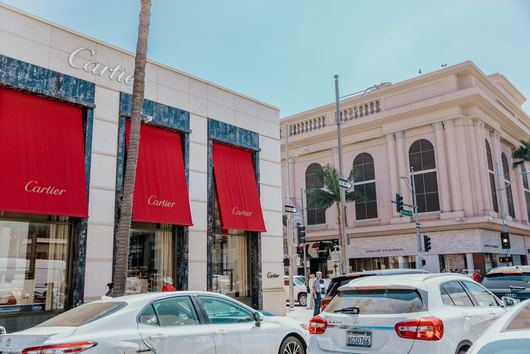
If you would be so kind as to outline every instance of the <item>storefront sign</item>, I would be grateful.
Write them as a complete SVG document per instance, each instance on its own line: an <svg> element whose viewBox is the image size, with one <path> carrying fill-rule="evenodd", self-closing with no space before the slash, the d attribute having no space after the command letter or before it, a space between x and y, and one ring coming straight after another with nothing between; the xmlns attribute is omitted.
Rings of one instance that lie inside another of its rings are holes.
<svg viewBox="0 0 530 354"><path fill-rule="evenodd" d="M32 180L27 183L26 184L24 188L26 192L31 193L47 194L52 195L62 195L65 191L66 193L66 189L61 189L54 186L43 186L39 185L39 181Z"/></svg>
<svg viewBox="0 0 530 354"><path fill-rule="evenodd" d="M379 253L396 252L404 252L404 249L402 248L390 248L386 249L378 249L366 250L367 255L368 254Z"/></svg>
<svg viewBox="0 0 530 354"><path fill-rule="evenodd" d="M112 66L104 64L94 60L87 60L79 57L79 53L89 53L90 57L94 57L96 53L92 49L82 47L73 51L68 58L68 62L70 66L76 69L80 69L88 73L101 77L105 76L112 80L131 85L134 80L132 73L127 72L127 70L119 65Z"/></svg>
<svg viewBox="0 0 530 354"><path fill-rule="evenodd" d="M267 274L267 278L278 278L280 275L278 273L268 272Z"/></svg>
<svg viewBox="0 0 530 354"><path fill-rule="evenodd" d="M241 210L237 207L234 207L232 210L232 214L236 216L242 216L249 217L254 213L251 211L245 210Z"/></svg>
<svg viewBox="0 0 530 354"><path fill-rule="evenodd" d="M149 195L148 202L147 200L148 205L155 206L169 207L170 208L175 206L176 204L177 203L166 200L159 200L157 196L153 195L151 195L150 197Z"/></svg>

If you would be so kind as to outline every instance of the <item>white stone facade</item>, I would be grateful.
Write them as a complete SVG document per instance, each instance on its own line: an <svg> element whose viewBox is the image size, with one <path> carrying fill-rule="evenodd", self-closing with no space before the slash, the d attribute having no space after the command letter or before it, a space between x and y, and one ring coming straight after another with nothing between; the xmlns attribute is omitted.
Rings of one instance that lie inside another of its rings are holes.
<svg viewBox="0 0 530 354"><path fill-rule="evenodd" d="M281 274L283 267L281 217L281 192L279 128L279 112L277 108L153 61L149 61L146 70L146 85L145 98L190 112L189 183L189 195L193 221L193 226L189 228L189 289L205 290L207 286L207 119L211 118L259 133L260 149L261 201L267 232L261 234L262 260L263 308L277 314L283 314L286 309L282 278L267 278L268 272ZM92 59L110 66L119 65L131 73L134 68L134 55L128 52L22 12L0 3L0 54L95 83L95 101L90 192L88 237L86 265L85 300L96 299L106 292L106 283L112 279L113 247L115 219L115 196L120 92L132 93L132 85L109 79L108 75L98 76L70 66L67 60L73 51L80 48L86 48L95 52L92 58L86 50L78 55L87 60Z"/></svg>

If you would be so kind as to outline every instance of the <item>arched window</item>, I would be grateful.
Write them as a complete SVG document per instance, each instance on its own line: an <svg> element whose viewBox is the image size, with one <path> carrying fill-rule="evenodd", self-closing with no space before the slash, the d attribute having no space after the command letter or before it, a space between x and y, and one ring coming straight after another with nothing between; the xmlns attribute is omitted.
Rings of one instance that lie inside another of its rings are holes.
<svg viewBox="0 0 530 354"><path fill-rule="evenodd" d="M526 203L527 211L527 219L530 223L530 190L528 176L526 168L524 164L521 165L521 170L523 182L523 186Z"/></svg>
<svg viewBox="0 0 530 354"><path fill-rule="evenodd" d="M485 139L486 152L488 168L488 172L490 184L490 188L493 207L494 211L497 212L499 211L498 204L497 193L495 173L493 162L492 154L489 142Z"/></svg>
<svg viewBox="0 0 530 354"><path fill-rule="evenodd" d="M358 220L373 219L378 217L377 211L376 188L375 178L374 161L371 155L367 153L361 153L354 159L353 168L354 190L367 198L360 202L355 202L356 212L356 219Z"/></svg>
<svg viewBox="0 0 530 354"><path fill-rule="evenodd" d="M515 218L515 214L513 198L511 184L510 179L510 173L508 160L506 155L504 152L501 154L503 173L504 177L505 189L506 193L507 205L509 215L513 218Z"/></svg>
<svg viewBox="0 0 530 354"><path fill-rule="evenodd" d="M324 181L318 173L322 171L322 167L317 163L312 163L306 170L305 176L306 182L306 200L307 200L309 192L312 188L324 188ZM307 225L326 224L326 219L325 215L326 209L312 208L306 207L307 217Z"/></svg>
<svg viewBox="0 0 530 354"><path fill-rule="evenodd" d="M416 188L416 197L419 212L426 212L439 211L439 201L434 147L428 140L422 139L414 142L409 149L409 160L411 168L413 168L414 179Z"/></svg>

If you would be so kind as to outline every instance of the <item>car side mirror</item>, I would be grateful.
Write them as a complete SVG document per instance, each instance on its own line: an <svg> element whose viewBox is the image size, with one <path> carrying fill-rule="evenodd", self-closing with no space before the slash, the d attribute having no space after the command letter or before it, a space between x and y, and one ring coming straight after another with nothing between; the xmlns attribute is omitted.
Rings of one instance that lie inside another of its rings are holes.
<svg viewBox="0 0 530 354"><path fill-rule="evenodd" d="M519 300L509 297L503 296L501 299L503 303L504 307L510 307L516 305L519 301Z"/></svg>
<svg viewBox="0 0 530 354"><path fill-rule="evenodd" d="M260 312L254 312L253 315L254 320L257 327L259 327L261 326L261 322L264 319Z"/></svg>
<svg viewBox="0 0 530 354"><path fill-rule="evenodd" d="M0 335L4 335L8 333L7 332L5 328L6 327L0 326Z"/></svg>

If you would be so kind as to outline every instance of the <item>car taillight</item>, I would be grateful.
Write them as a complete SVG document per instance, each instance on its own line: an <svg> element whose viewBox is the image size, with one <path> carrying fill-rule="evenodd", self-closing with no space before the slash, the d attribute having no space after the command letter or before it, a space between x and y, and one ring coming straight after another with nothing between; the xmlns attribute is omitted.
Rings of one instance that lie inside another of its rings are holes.
<svg viewBox="0 0 530 354"><path fill-rule="evenodd" d="M310 320L309 325L309 333L312 334L321 334L325 333L327 326L327 321L321 317L319 316L315 316Z"/></svg>
<svg viewBox="0 0 530 354"><path fill-rule="evenodd" d="M75 343L66 343L50 345L35 347L27 348L22 351L22 354L64 354L79 353L84 351L95 346L97 344L93 342L77 342Z"/></svg>
<svg viewBox="0 0 530 354"><path fill-rule="evenodd" d="M330 302L330 299L323 299L321 302L321 311L324 311L326 307Z"/></svg>
<svg viewBox="0 0 530 354"><path fill-rule="evenodd" d="M443 337L444 327L443 322L441 319L434 317L426 317L424 318L420 318L403 321L395 325L395 330L399 337L407 339L412 339L432 341L438 341Z"/></svg>

